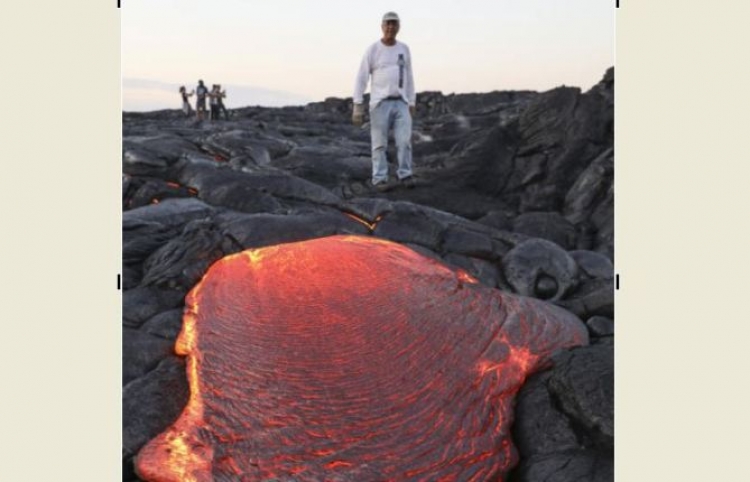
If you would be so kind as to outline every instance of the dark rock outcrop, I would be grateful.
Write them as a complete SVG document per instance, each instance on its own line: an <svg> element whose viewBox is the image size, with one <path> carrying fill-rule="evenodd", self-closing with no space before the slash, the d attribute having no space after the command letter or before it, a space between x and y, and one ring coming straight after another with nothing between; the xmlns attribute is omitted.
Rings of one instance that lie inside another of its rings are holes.
<svg viewBox="0 0 750 482"><path fill-rule="evenodd" d="M520 233L531 237L542 238L553 242L566 250L576 249L577 243L577 232L575 226L559 214L554 212L549 213L543 212L530 212L521 214L514 219L512 228L514 232Z"/></svg>
<svg viewBox="0 0 750 482"><path fill-rule="evenodd" d="M177 418L188 401L189 391L187 381L185 377L185 362L181 357L169 356L159 363L157 367L145 375L124 386L122 395L123 405L122 411L123 419L123 452L126 457L132 457L144 444L164 430Z"/></svg>
<svg viewBox="0 0 750 482"><path fill-rule="evenodd" d="M513 432L522 460L510 480L514 482L578 481L585 482L607 482L613 480L614 430L614 361L611 346L593 345L559 354L554 361L554 367L549 371L532 376L519 393L516 408L517 417Z"/></svg>
<svg viewBox="0 0 750 482"><path fill-rule="evenodd" d="M147 320L153 316L163 311L182 306L186 292L172 289L164 289L156 287L139 287L124 291L122 300L123 308L123 325L132 328L138 328Z"/></svg>
<svg viewBox="0 0 750 482"><path fill-rule="evenodd" d="M182 325L183 309L179 308L159 313L145 322L139 329L149 334L167 339L171 342L175 341L181 329Z"/></svg>
<svg viewBox="0 0 750 482"><path fill-rule="evenodd" d="M172 354L172 349L173 345L171 341L151 335L143 331L124 328L122 333L123 343L123 385L143 376L153 369L162 360Z"/></svg>

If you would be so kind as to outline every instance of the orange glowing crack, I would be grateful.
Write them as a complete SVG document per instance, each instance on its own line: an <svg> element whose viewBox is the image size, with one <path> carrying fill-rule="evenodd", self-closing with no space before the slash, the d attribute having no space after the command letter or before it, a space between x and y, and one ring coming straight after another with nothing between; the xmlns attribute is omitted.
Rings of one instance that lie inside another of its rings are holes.
<svg viewBox="0 0 750 482"><path fill-rule="evenodd" d="M167 181L166 184L168 186L175 189L179 189L184 187L187 190L190 195L196 195L198 194L198 190L192 187L188 186L184 186L178 183L170 181Z"/></svg>
<svg viewBox="0 0 750 482"><path fill-rule="evenodd" d="M383 216L379 215L375 218L374 222L371 223L362 218L351 213L343 213L348 217L361 224L367 227L370 232L374 231L379 221L382 220Z"/></svg>
<svg viewBox="0 0 750 482"><path fill-rule="evenodd" d="M152 482L262 481L290 477L299 482L396 480L405 481L501 480L518 460L509 436L514 396L524 379L559 349L587 343L586 327L574 315L543 302L509 295L470 281L474 279L398 244L367 236L337 236L250 250L227 257L213 265L187 298L183 327L175 351L187 357L187 375L190 388L189 403L175 423L141 450L135 462L140 478Z"/></svg>
<svg viewBox="0 0 750 482"><path fill-rule="evenodd" d="M468 283L475 284L479 283L479 281L475 278L463 270L457 268L456 273L457 271L457 276L460 280Z"/></svg>

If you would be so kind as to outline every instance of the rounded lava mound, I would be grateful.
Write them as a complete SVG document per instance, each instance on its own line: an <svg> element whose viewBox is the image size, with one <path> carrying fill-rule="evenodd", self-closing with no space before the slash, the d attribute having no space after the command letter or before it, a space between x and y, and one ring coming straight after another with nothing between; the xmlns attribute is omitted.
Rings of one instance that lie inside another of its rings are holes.
<svg viewBox="0 0 750 482"><path fill-rule="evenodd" d="M398 244L368 237L338 236L241 252L218 261L188 296L183 329L177 343L177 352L188 356L189 404L172 427L145 446L135 462L140 476L149 481L257 481L498 480L516 463L517 457L509 436L513 399L526 376L546 361L554 350L587 343L586 329L576 317L547 303L510 295L481 286L467 274L443 265Z"/></svg>

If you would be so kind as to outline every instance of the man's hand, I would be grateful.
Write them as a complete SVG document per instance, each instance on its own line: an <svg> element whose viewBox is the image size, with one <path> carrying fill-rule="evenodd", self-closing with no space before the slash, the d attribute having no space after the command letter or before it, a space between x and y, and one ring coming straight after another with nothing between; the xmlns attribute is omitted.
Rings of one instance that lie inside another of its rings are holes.
<svg viewBox="0 0 750 482"><path fill-rule="evenodd" d="M360 127L363 123L364 117L364 111L363 104L353 104L352 122L354 126Z"/></svg>
<svg viewBox="0 0 750 482"><path fill-rule="evenodd" d="M415 117L416 111L416 106L410 105L409 107L409 111L410 115L412 118Z"/></svg>

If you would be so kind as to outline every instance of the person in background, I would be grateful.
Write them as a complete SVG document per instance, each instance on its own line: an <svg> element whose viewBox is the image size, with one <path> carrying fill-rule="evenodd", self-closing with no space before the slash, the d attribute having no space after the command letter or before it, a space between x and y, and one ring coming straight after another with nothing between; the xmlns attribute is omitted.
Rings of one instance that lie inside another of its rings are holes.
<svg viewBox="0 0 750 482"><path fill-rule="evenodd" d="M218 102L219 109L223 112L226 121L229 117L228 111L225 106L223 100L226 96L226 90L222 91L221 89L221 85L217 85L217 90L219 91Z"/></svg>
<svg viewBox="0 0 750 482"><path fill-rule="evenodd" d="M360 65L356 78L353 99L352 123L361 127L364 116L363 96L369 80L371 81L369 106L372 149L372 185L379 191L388 190L388 166L386 155L389 129L393 129L397 153L398 166L397 173L398 178L408 189L414 186L411 143L412 129L412 118L415 113L416 98L410 50L407 45L396 40L400 27L400 20L396 12L388 12L383 16L381 24L382 38L367 48Z"/></svg>
<svg viewBox="0 0 750 482"><path fill-rule="evenodd" d="M185 86L180 86L179 90L182 100L182 109L186 117L189 117L192 113L192 108L189 101L189 97L194 96L194 90L187 94Z"/></svg>
<svg viewBox="0 0 750 482"><path fill-rule="evenodd" d="M204 119L206 110L206 98L209 92L207 88L204 84L203 80L199 80L197 88L195 90L197 98L196 101L196 115L198 120Z"/></svg>
<svg viewBox="0 0 750 482"><path fill-rule="evenodd" d="M210 121L218 120L220 108L219 110L220 95L221 95L218 84L213 84L211 90L208 95L210 99Z"/></svg>

